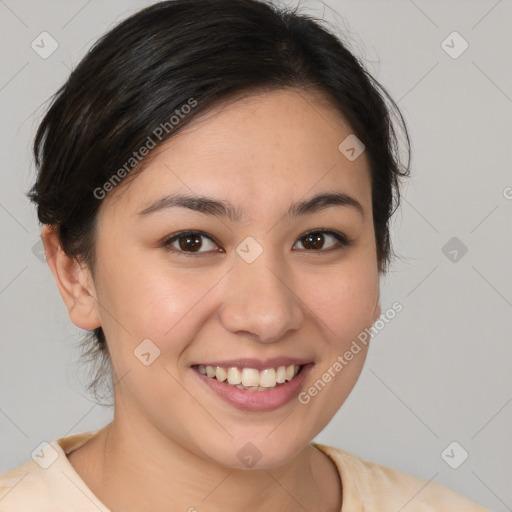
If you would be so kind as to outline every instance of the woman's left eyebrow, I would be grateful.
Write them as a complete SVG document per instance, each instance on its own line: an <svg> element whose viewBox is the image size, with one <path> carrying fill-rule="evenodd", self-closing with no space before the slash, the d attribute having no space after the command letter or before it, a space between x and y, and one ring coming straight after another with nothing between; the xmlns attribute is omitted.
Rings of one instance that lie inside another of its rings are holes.
<svg viewBox="0 0 512 512"><path fill-rule="evenodd" d="M171 194L163 197L157 200L137 213L138 216L143 217L154 212L176 208L184 208L193 210L204 214L225 217L234 222L239 222L245 218L242 209L225 200L216 199L212 197L181 194ZM360 202L353 197L343 192L330 192L328 193L320 193L310 198L295 203L291 205L286 215L287 217L291 218L303 215L311 214L326 208L336 206L353 208L364 218L364 209Z"/></svg>

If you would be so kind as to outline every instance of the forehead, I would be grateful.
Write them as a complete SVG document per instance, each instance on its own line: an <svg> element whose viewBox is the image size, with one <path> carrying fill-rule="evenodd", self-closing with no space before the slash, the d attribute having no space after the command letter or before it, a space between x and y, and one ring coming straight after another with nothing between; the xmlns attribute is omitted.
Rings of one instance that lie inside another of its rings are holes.
<svg viewBox="0 0 512 512"><path fill-rule="evenodd" d="M256 94L233 102L219 104L197 118L181 132L159 146L149 165L128 182L127 186L120 185L107 196L102 207L112 213L118 212L124 216L134 214L150 201L166 193L176 192L229 198L231 203L240 204L254 219L265 214L276 205L296 201L307 194L336 188L357 196L362 203L370 201L370 173L365 152L351 162L339 149L340 143L353 134L351 127L338 110L322 95L291 89Z"/></svg>

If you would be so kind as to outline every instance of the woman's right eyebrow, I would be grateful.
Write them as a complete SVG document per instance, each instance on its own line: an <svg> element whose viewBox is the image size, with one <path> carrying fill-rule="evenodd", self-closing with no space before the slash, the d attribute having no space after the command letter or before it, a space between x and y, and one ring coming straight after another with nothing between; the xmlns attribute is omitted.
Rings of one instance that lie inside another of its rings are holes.
<svg viewBox="0 0 512 512"><path fill-rule="evenodd" d="M241 222L245 217L242 209L225 200L204 196L181 194L170 194L158 199L147 206L136 214L140 217L144 217L152 213L163 211L174 208L185 208L209 215L227 218L234 222ZM364 208L358 200L351 196L343 192L332 192L320 193L308 199L297 202L291 205L286 215L287 217L291 218L303 215L312 214L329 207L347 207L355 209L364 218Z"/></svg>

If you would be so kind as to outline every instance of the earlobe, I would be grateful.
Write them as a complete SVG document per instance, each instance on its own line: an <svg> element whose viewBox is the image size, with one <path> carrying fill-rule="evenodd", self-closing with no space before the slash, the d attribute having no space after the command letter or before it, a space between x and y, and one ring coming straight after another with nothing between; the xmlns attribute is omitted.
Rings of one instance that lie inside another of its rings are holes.
<svg viewBox="0 0 512 512"><path fill-rule="evenodd" d="M89 270L85 264L81 264L76 258L68 256L61 247L57 232L52 226L45 224L42 229L41 236L46 256L46 260L55 279L60 293L67 308L71 321L78 327L85 330L91 330L99 327L101 323L98 311L95 287Z"/></svg>

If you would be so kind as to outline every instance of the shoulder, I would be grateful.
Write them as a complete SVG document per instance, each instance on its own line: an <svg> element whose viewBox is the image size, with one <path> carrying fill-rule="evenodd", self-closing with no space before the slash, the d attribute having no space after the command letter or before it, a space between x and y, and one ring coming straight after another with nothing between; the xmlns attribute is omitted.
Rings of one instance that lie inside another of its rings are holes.
<svg viewBox="0 0 512 512"><path fill-rule="evenodd" d="M36 504L41 506L38 510L42 512L46 512L55 509L47 507L52 507L51 497L48 491L40 468L32 459L0 476L0 512L15 512L28 510ZM34 497L37 497L37 502L34 502Z"/></svg>
<svg viewBox="0 0 512 512"><path fill-rule="evenodd" d="M27 512L33 510L40 512L53 512L66 509L80 511L85 510L89 511L94 504L95 499L68 461L67 454L82 445L95 435L98 431L90 431L57 439L49 443L44 442L34 451L30 460L0 476L0 512ZM96 505L95 512L106 509Z"/></svg>
<svg viewBox="0 0 512 512"><path fill-rule="evenodd" d="M313 445L328 455L337 466L343 484L343 505L349 510L400 510L407 507L417 512L458 512L462 510L466 512L486 512L487 510L454 491L431 481L426 481L405 473L363 460L338 448L313 443Z"/></svg>

